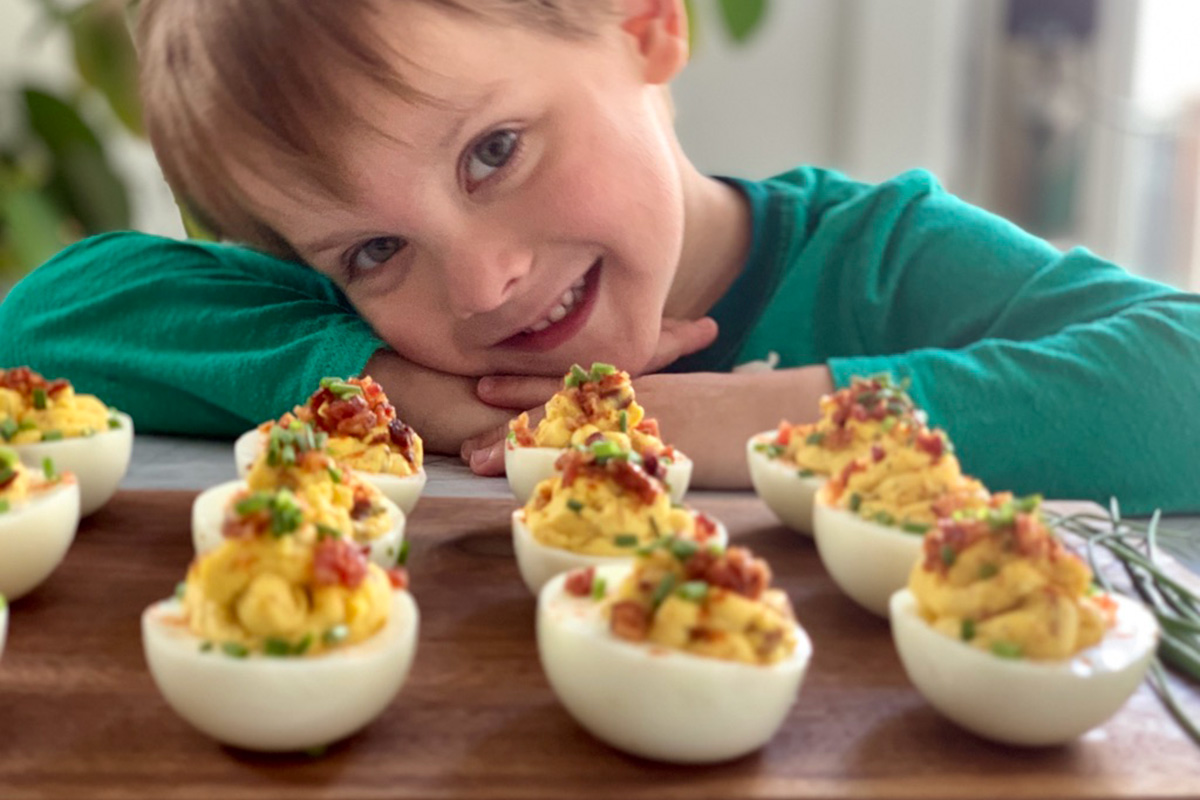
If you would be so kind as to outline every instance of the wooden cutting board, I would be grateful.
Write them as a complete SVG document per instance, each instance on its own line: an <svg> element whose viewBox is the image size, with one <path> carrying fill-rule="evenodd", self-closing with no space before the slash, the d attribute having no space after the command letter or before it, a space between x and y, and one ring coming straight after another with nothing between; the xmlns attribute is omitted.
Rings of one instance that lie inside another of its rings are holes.
<svg viewBox="0 0 1200 800"><path fill-rule="evenodd" d="M142 655L138 617L145 605L171 594L191 558L190 492L125 492L84 523L66 561L42 588L13 604L8 646L0 665L0 797L172 798L433 797L485 798L606 797L704 798L801 796L1074 798L1200 795L1200 750L1187 739L1144 686L1111 722L1069 746L1025 750L995 745L964 732L938 716L909 685L895 653L886 622L856 608L826 578L811 541L778 526L768 510L753 497L695 503L726 523L734 540L768 559L815 644L815 656L797 703L779 734L761 751L730 763L703 767L664 766L623 755L591 738L560 708L539 667L534 638L534 601L519 578L511 549L507 501L425 498L409 521L412 585L422 616L418 652L410 679L387 712L368 728L319 757L261 755L224 748L193 730L168 708L153 685ZM1200 691L1182 688L1193 711L1200 707Z"/></svg>

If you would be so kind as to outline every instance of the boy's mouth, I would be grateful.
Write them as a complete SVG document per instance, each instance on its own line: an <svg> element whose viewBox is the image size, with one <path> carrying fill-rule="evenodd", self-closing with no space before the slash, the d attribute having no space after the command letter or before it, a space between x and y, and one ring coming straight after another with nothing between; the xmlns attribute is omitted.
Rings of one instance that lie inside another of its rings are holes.
<svg viewBox="0 0 1200 800"><path fill-rule="evenodd" d="M532 352L542 352L554 349L574 336L586 322L594 306L598 281L598 275L602 260L598 258L588 272L565 291L559 301L544 317L518 333L498 343L498 347L507 347Z"/></svg>

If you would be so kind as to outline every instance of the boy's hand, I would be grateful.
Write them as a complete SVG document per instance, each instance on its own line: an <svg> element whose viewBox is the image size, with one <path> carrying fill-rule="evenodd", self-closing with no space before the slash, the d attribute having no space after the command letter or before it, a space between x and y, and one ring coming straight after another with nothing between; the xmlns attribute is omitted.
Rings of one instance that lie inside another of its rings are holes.
<svg viewBox="0 0 1200 800"><path fill-rule="evenodd" d="M680 449L694 461L693 485L699 488L741 489L751 486L744 454L745 442L754 433L775 428L781 419L799 423L817 419L819 398L833 390L832 380L825 365L755 373L700 373L647 375L633 381L638 401L647 411L647 415L658 419L664 440ZM503 428L464 443L463 453L474 471L480 474L500 474L503 470Z"/></svg>
<svg viewBox="0 0 1200 800"><path fill-rule="evenodd" d="M467 437L505 425L511 416L509 411L487 405L476 396L475 385L477 379L447 374L415 364L388 350L379 350L369 361L364 371L380 383L394 406L400 419L414 428L422 438L426 450L433 453L456 454Z"/></svg>

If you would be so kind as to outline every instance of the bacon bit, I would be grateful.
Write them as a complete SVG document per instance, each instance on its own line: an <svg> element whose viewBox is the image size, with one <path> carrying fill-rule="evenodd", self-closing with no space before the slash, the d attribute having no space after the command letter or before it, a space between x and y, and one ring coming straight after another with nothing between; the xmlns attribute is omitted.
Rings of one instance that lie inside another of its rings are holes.
<svg viewBox="0 0 1200 800"><path fill-rule="evenodd" d="M665 469L663 469L658 456L652 453L647 452L643 457L643 462L642 467L646 473L661 480L665 478Z"/></svg>
<svg viewBox="0 0 1200 800"><path fill-rule="evenodd" d="M231 512L224 517L222 525L222 534L224 538L233 539L250 539L266 533L269 529L271 524L270 513L264 510L241 516Z"/></svg>
<svg viewBox="0 0 1200 800"><path fill-rule="evenodd" d="M70 383L65 379L56 379L47 383L46 388L47 394L52 396L70 387Z"/></svg>
<svg viewBox="0 0 1200 800"><path fill-rule="evenodd" d="M704 580L711 586L725 589L752 599L758 599L770 584L771 576L770 568L765 561L756 558L745 548L735 547L727 550L722 554L716 554L706 550L701 550L688 559L684 567L689 580Z"/></svg>
<svg viewBox="0 0 1200 800"><path fill-rule="evenodd" d="M776 443L783 446L789 446L793 432L793 427L785 420L780 422L776 437Z"/></svg>
<svg viewBox="0 0 1200 800"><path fill-rule="evenodd" d="M870 415L872 420L881 421L888 416L888 410L886 405L881 398L872 410Z"/></svg>
<svg viewBox="0 0 1200 800"><path fill-rule="evenodd" d="M590 597L592 592L595 573L595 566L590 566L584 569L576 570L569 573L564 583L564 587L567 592L578 597Z"/></svg>
<svg viewBox="0 0 1200 800"><path fill-rule="evenodd" d="M573 401L581 410L583 417L581 422L595 419L600 416L603 405L603 400L593 392L583 389L592 384L584 384L580 387L575 387L567 390L571 395Z"/></svg>
<svg viewBox="0 0 1200 800"><path fill-rule="evenodd" d="M855 421L863 422L867 421L870 417L869 413L866 408L861 405L856 404L851 408L850 415Z"/></svg>
<svg viewBox="0 0 1200 800"><path fill-rule="evenodd" d="M653 418L645 418L635 426L634 430L657 439L661 439L660 431L658 421Z"/></svg>
<svg viewBox="0 0 1200 800"><path fill-rule="evenodd" d="M987 522L980 520L956 520L949 518L938 519L937 527L926 534L923 543L923 568L927 571L945 574L949 570L943 555L943 550L947 548L957 555L964 551L976 542L987 537L989 532Z"/></svg>
<svg viewBox="0 0 1200 800"><path fill-rule="evenodd" d="M589 446L599 441L607 439L605 432L597 431L585 438L584 444Z"/></svg>
<svg viewBox="0 0 1200 800"><path fill-rule="evenodd" d="M854 439L853 434L849 428L837 428L827 432L821 442L821 446L828 450L841 450L851 445Z"/></svg>
<svg viewBox="0 0 1200 800"><path fill-rule="evenodd" d="M350 512L350 516L353 520L358 521L363 519L370 515L373 505L372 500L367 496L365 486L361 487L356 487L354 501L353 505Z"/></svg>
<svg viewBox="0 0 1200 800"><path fill-rule="evenodd" d="M654 479L641 467L626 459L609 459L605 465L607 472L620 487L637 495L643 504L651 505L662 492L662 484Z"/></svg>
<svg viewBox="0 0 1200 800"><path fill-rule="evenodd" d="M532 447L536 446L536 440L529 426L529 420L528 413L522 412L516 419L510 422L510 431L515 435L515 442L518 446L527 447Z"/></svg>
<svg viewBox="0 0 1200 800"><path fill-rule="evenodd" d="M943 438L933 431L927 430L923 430L917 433L916 441L915 445L917 449L927 452L931 457L933 463L937 463L944 453L945 445Z"/></svg>
<svg viewBox="0 0 1200 800"><path fill-rule="evenodd" d="M695 534L696 538L699 542L704 543L717 536L717 527L714 521L707 515L701 512L697 512L694 517L695 523Z"/></svg>
<svg viewBox="0 0 1200 800"><path fill-rule="evenodd" d="M1036 558L1040 556L1056 556L1053 546L1056 542L1050 537L1035 515L1024 513L1017 513L1015 521L1014 530L1017 552L1023 556L1031 558Z"/></svg>
<svg viewBox="0 0 1200 800"><path fill-rule="evenodd" d="M314 582L320 585L341 585L353 589L361 584L368 572L368 562L362 548L344 539L331 537L322 539L316 545L313 561L313 574Z"/></svg>
<svg viewBox="0 0 1200 800"><path fill-rule="evenodd" d="M17 470L13 469L9 475L4 480L0 481L0 490L1 490L7 487L16 480L17 476Z"/></svg>
<svg viewBox="0 0 1200 800"><path fill-rule="evenodd" d="M1111 627L1115 625L1118 611L1118 604L1111 595L1104 593L1093 595L1090 599L1093 605L1097 607L1104 617L1106 622L1106 627Z"/></svg>
<svg viewBox="0 0 1200 800"><path fill-rule="evenodd" d="M877 463L883 460L885 456L885 452L882 446L877 444L873 444L870 451L873 461Z"/></svg>
<svg viewBox="0 0 1200 800"><path fill-rule="evenodd" d="M398 419L392 419L388 424L387 428L391 443L409 463L415 463L415 453L414 449L415 441L415 432L413 428Z"/></svg>
<svg viewBox="0 0 1200 800"><path fill-rule="evenodd" d="M649 613L645 608L635 601L626 600L615 603L611 608L610 630L614 635L627 641L640 642L646 639L650 623Z"/></svg>
<svg viewBox="0 0 1200 800"><path fill-rule="evenodd" d="M6 369L0 369L0 388L6 388L16 392L28 400L31 396L34 389L41 388L51 395L70 386L70 382L65 379L56 379L52 381L48 381L40 374L25 366Z"/></svg>
<svg viewBox="0 0 1200 800"><path fill-rule="evenodd" d="M628 374L619 370L602 376L600 381L594 384L598 393L603 396L608 396L620 393L631 388Z"/></svg>
<svg viewBox="0 0 1200 800"><path fill-rule="evenodd" d="M405 567L400 566L396 566L385 571L391 585L395 589L407 590L409 584L409 576Z"/></svg>

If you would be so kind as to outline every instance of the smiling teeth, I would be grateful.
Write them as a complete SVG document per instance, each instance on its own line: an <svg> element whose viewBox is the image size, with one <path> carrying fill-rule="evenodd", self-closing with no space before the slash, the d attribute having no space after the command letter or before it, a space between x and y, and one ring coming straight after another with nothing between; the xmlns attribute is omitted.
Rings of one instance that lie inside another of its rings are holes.
<svg viewBox="0 0 1200 800"><path fill-rule="evenodd" d="M585 284L585 278L581 278L562 294L559 304L552 308L547 317L525 329L523 333L536 333L544 330L553 324L560 321L570 312L583 296Z"/></svg>

